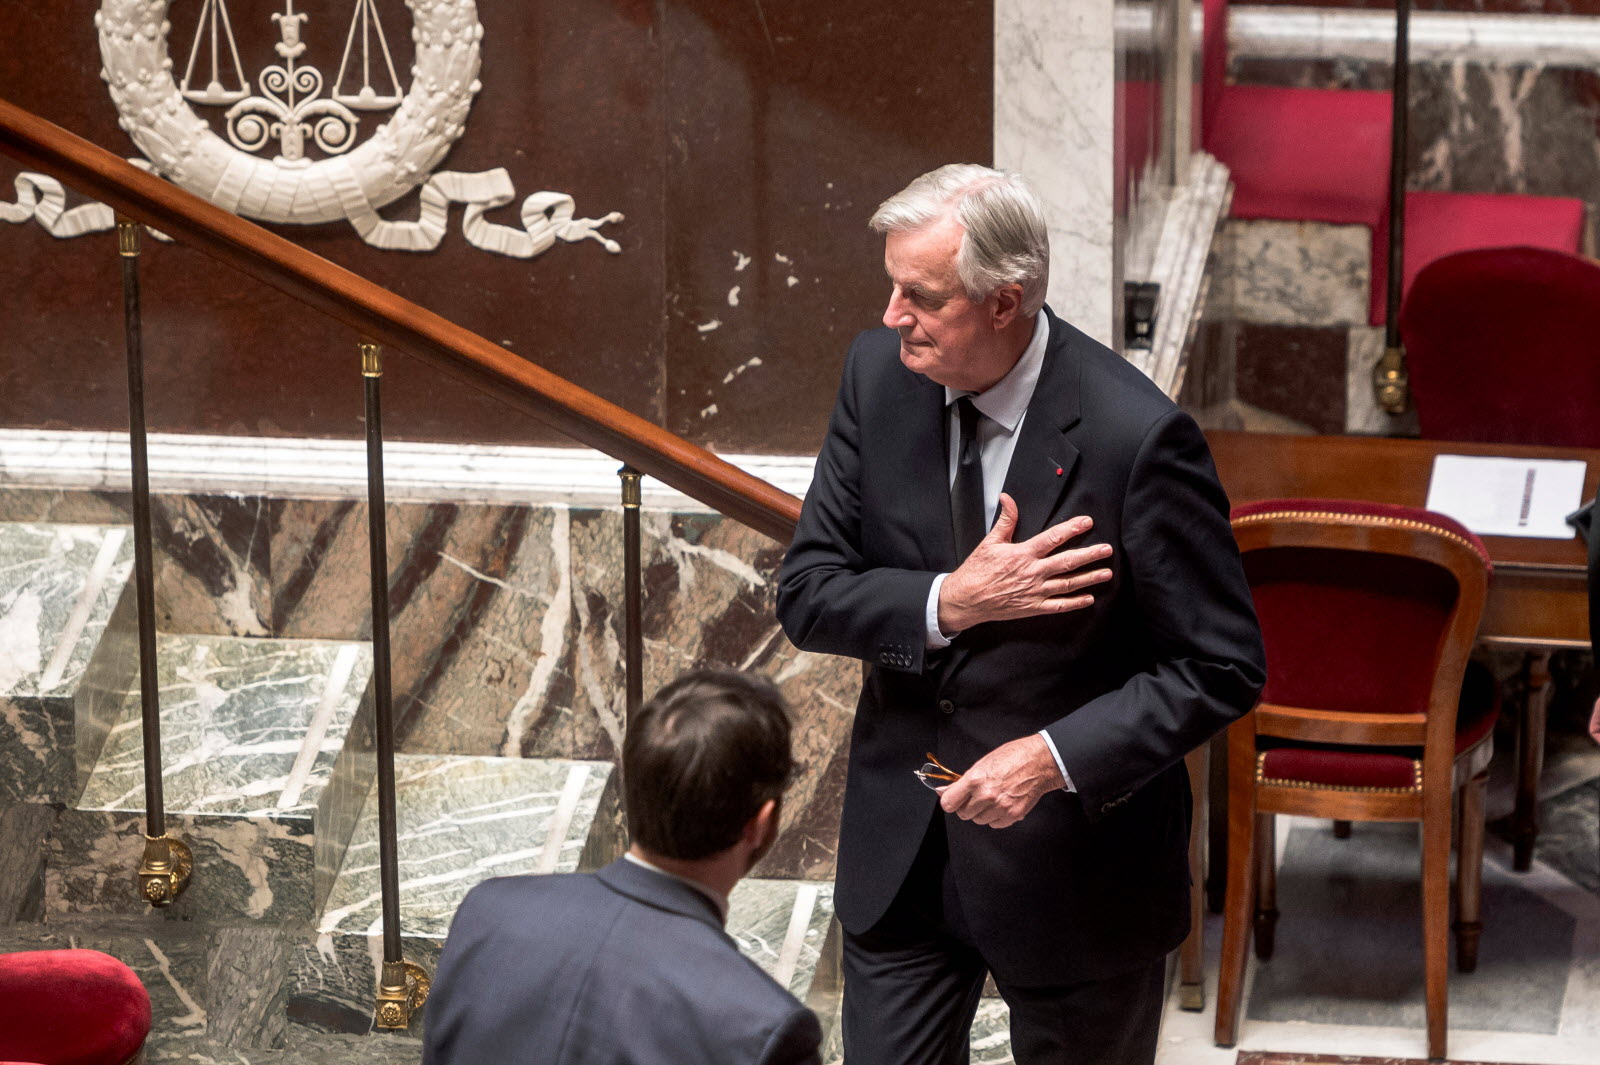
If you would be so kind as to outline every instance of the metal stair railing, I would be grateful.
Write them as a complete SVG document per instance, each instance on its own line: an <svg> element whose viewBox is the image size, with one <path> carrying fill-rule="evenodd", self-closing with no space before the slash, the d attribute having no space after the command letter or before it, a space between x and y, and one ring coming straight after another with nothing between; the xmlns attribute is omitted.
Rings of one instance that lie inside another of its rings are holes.
<svg viewBox="0 0 1600 1065"><path fill-rule="evenodd" d="M382 452L380 344L396 347L534 417L576 441L619 459L624 530L626 723L642 699L641 479L646 474L781 543L791 538L799 515L799 499L704 450L461 327L230 212L223 210L0 98L0 153L53 177L116 210L119 254L122 258L130 409L130 428L147 822L146 849L137 874L141 897L153 905L170 905L188 885L192 863L187 845L167 834L163 804L148 466L145 451L139 226L149 226L351 327L358 338L366 408L376 744L377 748L383 960L375 996L375 1026L405 1029L426 998L429 976L402 956L389 637L388 575Z"/></svg>

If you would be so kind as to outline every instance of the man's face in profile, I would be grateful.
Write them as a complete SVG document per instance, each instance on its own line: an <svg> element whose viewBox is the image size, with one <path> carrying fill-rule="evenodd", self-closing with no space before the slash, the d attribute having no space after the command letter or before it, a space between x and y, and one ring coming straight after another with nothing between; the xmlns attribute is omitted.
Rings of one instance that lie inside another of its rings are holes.
<svg viewBox="0 0 1600 1065"><path fill-rule="evenodd" d="M888 232L885 243L885 268L894 287L882 321L901 335L900 359L909 369L953 390L979 392L991 385L1009 369L1005 355L996 351L993 298L978 303L969 299L959 279L955 265L964 229L954 218L942 219L915 230Z"/></svg>

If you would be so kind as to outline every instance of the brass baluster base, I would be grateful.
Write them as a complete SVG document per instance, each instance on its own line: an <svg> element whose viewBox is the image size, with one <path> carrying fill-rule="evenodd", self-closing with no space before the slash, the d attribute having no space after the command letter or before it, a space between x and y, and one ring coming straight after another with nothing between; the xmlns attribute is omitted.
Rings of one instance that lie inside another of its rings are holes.
<svg viewBox="0 0 1600 1065"><path fill-rule="evenodd" d="M1405 414L1409 407L1409 378L1405 363L1405 356L1402 347L1387 347L1373 369L1373 384L1376 401L1380 409L1391 415Z"/></svg>
<svg viewBox="0 0 1600 1065"><path fill-rule="evenodd" d="M170 906L189 884L193 866L192 851L181 840L165 835L158 837L145 836L145 850L137 873L140 895L150 905L160 907Z"/></svg>
<svg viewBox="0 0 1600 1065"><path fill-rule="evenodd" d="M382 975L377 993L375 1027L379 1029L400 1030L409 1028L414 1014L422 1008L431 990L431 979L420 965L409 961L384 961Z"/></svg>

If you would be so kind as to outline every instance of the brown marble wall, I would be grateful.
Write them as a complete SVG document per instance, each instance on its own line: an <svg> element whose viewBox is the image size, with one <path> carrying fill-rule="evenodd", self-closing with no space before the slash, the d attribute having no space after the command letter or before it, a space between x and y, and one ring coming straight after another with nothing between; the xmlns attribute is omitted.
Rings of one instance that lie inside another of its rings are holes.
<svg viewBox="0 0 1600 1065"><path fill-rule="evenodd" d="M400 753L614 759L623 729L622 532L620 511L551 505L393 503L387 508L393 683ZM849 732L861 672L857 662L796 651L782 634L774 617L780 545L718 515L646 510L643 519L646 694L685 670L712 666L751 669L775 679L795 710L798 775L786 802L784 838L763 866L765 876L831 878ZM165 632L337 639L370 638L367 507L350 501L171 495L153 499L158 626ZM66 491L0 487L0 521L129 523L127 493Z"/></svg>
<svg viewBox="0 0 1600 1065"><path fill-rule="evenodd" d="M607 231L624 249L613 257L593 241L555 247L532 261L493 256L467 245L457 207L440 249L420 255L366 247L345 224L274 227L307 247L694 441L733 451L809 452L821 436L848 338L877 320L883 288L880 251L863 226L873 206L919 172L952 159L987 161L991 150L992 4L986 0L932 0L913 11L837 0L617 0L580 4L480 4L484 87L444 168L471 172L506 166L521 197L546 188L572 193L580 217L624 212ZM354 336L180 247L157 246L145 258L149 420L154 430L353 437L362 434ZM0 227L0 287L12 300L0 344L0 426L115 429L125 425L118 265L109 234L59 242L34 225ZM8 25L0 61L0 95L123 155L133 152L102 82L90 0L29 6L27 20ZM559 444L556 434L401 356L389 360L386 425L396 439ZM247 70L270 60L272 3L232 5ZM314 5L308 61L336 71L343 8L327 32ZM408 14L401 0L378 0L403 72L409 65ZM181 68L198 5L174 5L171 51ZM385 210L387 218L415 218L415 193ZM491 220L515 224L515 204L490 213ZM19 168L0 157L0 189Z"/></svg>

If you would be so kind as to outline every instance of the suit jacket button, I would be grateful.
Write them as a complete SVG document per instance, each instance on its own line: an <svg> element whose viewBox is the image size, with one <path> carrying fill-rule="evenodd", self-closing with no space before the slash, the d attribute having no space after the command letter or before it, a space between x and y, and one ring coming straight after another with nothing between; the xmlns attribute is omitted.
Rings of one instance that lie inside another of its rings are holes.
<svg viewBox="0 0 1600 1065"><path fill-rule="evenodd" d="M938 704L939 709L944 713L949 714L955 712L955 704L950 699L941 699Z"/></svg>

